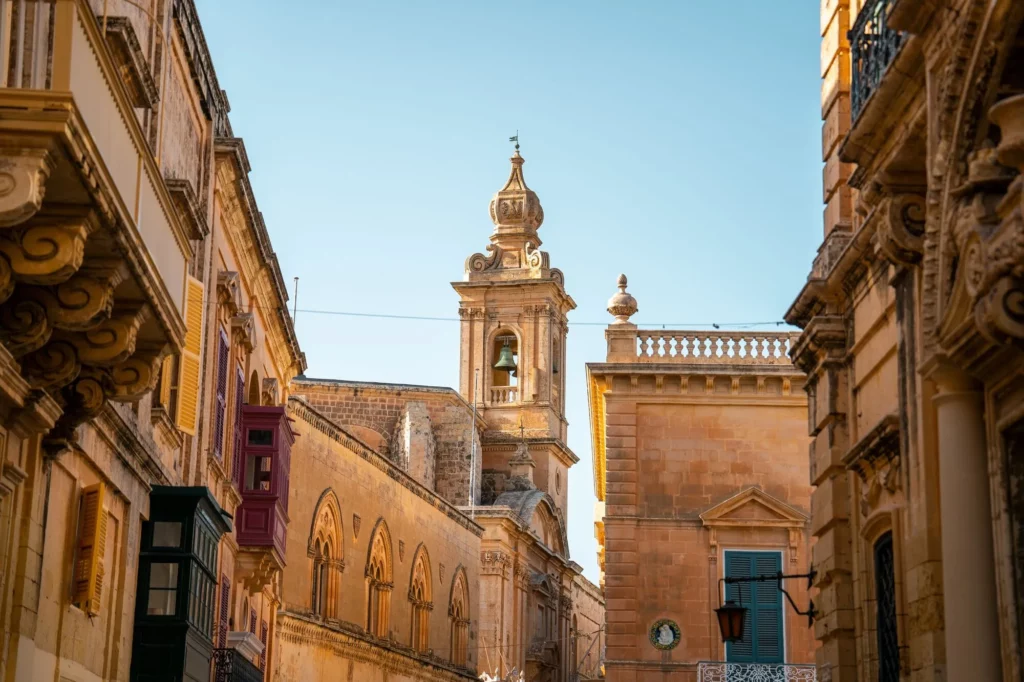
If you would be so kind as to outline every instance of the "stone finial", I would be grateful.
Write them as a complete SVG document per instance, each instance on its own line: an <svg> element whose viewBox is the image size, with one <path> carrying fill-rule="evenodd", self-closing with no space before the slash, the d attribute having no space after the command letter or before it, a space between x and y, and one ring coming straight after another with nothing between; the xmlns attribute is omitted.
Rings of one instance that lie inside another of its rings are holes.
<svg viewBox="0 0 1024 682"><path fill-rule="evenodd" d="M525 161L517 149L511 158L511 169L509 178L505 184L495 195L490 204L490 216L495 225L495 230L491 240L503 248L522 248L525 241L530 240L535 248L541 244L537 232L544 219L543 210L537 194L526 185L522 168Z"/></svg>
<svg viewBox="0 0 1024 682"><path fill-rule="evenodd" d="M616 318L611 324L615 325L630 324L629 319L638 309L636 300L633 296L626 292L627 283L627 278L624 274L620 274L617 281L619 292L614 295L609 299L607 311Z"/></svg>

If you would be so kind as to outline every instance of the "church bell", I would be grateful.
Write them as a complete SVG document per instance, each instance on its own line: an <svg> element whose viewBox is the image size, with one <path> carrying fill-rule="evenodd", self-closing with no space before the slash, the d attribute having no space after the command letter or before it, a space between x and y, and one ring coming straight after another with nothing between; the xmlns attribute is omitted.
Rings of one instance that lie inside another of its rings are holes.
<svg viewBox="0 0 1024 682"><path fill-rule="evenodd" d="M494 369L508 372L511 376L515 376L516 369L516 365L514 360L513 353L508 340L505 340L504 344L500 351L499 357L494 366Z"/></svg>

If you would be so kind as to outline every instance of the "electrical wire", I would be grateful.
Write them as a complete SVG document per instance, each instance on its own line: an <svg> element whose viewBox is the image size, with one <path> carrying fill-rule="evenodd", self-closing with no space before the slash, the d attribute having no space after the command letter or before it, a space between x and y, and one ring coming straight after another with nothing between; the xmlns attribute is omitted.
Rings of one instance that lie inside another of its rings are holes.
<svg viewBox="0 0 1024 682"><path fill-rule="evenodd" d="M460 322L462 318L452 317L429 316L381 313L371 313L348 311L317 309L297 309L297 313L367 318L427 321L450 322ZM718 329L727 327L737 329L768 326L784 326L786 322L779 320L773 321L745 322L650 322L637 325L646 329L659 327L664 328L707 327ZM568 326L594 326L607 327L609 322L579 321L569 321ZM279 310L277 306L263 306L251 305L252 308Z"/></svg>

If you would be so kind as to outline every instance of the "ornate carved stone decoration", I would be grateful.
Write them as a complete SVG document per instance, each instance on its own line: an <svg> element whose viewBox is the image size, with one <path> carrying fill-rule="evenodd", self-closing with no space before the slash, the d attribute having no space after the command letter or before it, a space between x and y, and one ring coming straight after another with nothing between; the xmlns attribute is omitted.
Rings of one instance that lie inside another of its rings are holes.
<svg viewBox="0 0 1024 682"><path fill-rule="evenodd" d="M624 274L620 274L617 280L618 293L614 294L608 301L607 311L616 318L612 325L617 325L630 324L629 318L638 311L637 300L625 291L628 285L628 279Z"/></svg>
<svg viewBox="0 0 1024 682"><path fill-rule="evenodd" d="M74 345L65 341L55 341L25 356L22 360L23 373L33 387L43 389L59 388L68 384L78 376L81 368Z"/></svg>
<svg viewBox="0 0 1024 682"><path fill-rule="evenodd" d="M361 518L358 514L353 514L353 520L352 524L353 530L353 539L358 540L361 523Z"/></svg>
<svg viewBox="0 0 1024 682"><path fill-rule="evenodd" d="M439 579L441 584L444 584L445 576L445 566L443 563L439 563L438 566Z"/></svg>
<svg viewBox="0 0 1024 682"><path fill-rule="evenodd" d="M889 261L898 264L914 264L920 260L922 248L925 223L925 196L914 194L899 194L885 199L874 211L878 217L876 233L879 247Z"/></svg>
<svg viewBox="0 0 1024 682"><path fill-rule="evenodd" d="M255 326L253 313L237 313L231 317L231 329L232 337L236 343L242 346L246 351L251 352L255 346Z"/></svg>
<svg viewBox="0 0 1024 682"><path fill-rule="evenodd" d="M842 460L847 469L855 472L862 481L861 514L866 517L876 508L883 492L894 493L902 489L901 472L900 437L899 417L894 414L885 417L857 443L852 447Z"/></svg>
<svg viewBox="0 0 1024 682"><path fill-rule="evenodd" d="M3 147L0 151L0 227L9 227L20 224L35 215L41 208L47 180L53 169L54 163L51 152L47 149L14 149Z"/></svg>
<svg viewBox="0 0 1024 682"><path fill-rule="evenodd" d="M474 254L467 258L465 265L466 272L480 272L486 270L492 270L500 267L502 258L502 249L493 243L486 246L487 256L479 253Z"/></svg>
<svg viewBox="0 0 1024 682"><path fill-rule="evenodd" d="M504 578L508 578L508 571L512 561L511 557L502 551L481 551L481 575L496 575Z"/></svg>
<svg viewBox="0 0 1024 682"><path fill-rule="evenodd" d="M36 216L29 225L0 231L0 251L7 259L16 280L28 283L45 285L58 284L66 280L79 269L83 261L86 238L96 227L95 216L89 215L70 215Z"/></svg>
<svg viewBox="0 0 1024 682"><path fill-rule="evenodd" d="M14 357L20 357L39 349L48 342L53 331L44 307L38 302L18 295L0 307L0 339Z"/></svg>
<svg viewBox="0 0 1024 682"><path fill-rule="evenodd" d="M405 549L405 544L403 540L398 540L398 552L400 561L404 561Z"/></svg>
<svg viewBox="0 0 1024 682"><path fill-rule="evenodd" d="M262 384L262 403L265 405L277 405L279 401L280 391L279 382L276 377L268 377L263 379Z"/></svg>
<svg viewBox="0 0 1024 682"><path fill-rule="evenodd" d="M229 318L236 315L241 308L240 276L238 272L234 271L219 271L217 277L217 294L218 302L222 307Z"/></svg>
<svg viewBox="0 0 1024 682"><path fill-rule="evenodd" d="M83 333L65 336L76 346L80 361L84 364L90 364L102 366L115 366L127 360L135 351L137 337L141 326L151 315L151 309L147 304L127 303L114 311L110 318Z"/></svg>

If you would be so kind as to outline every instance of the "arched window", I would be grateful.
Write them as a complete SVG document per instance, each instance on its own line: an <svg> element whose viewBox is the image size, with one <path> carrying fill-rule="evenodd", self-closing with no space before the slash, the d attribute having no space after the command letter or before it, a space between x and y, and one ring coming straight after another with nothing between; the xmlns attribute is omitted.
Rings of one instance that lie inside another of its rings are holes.
<svg viewBox="0 0 1024 682"><path fill-rule="evenodd" d="M429 648L429 615L433 608L432 597L432 585L429 559L425 547L421 544L415 554L410 582L409 600L412 606L412 615L410 644L415 651L426 652Z"/></svg>
<svg viewBox="0 0 1024 682"><path fill-rule="evenodd" d="M893 539L891 531L881 536L874 545L874 560L878 655L878 682L898 682L900 678L899 650L896 611L896 595Z"/></svg>
<svg viewBox="0 0 1024 682"><path fill-rule="evenodd" d="M468 633L470 620L469 615L469 606L468 587L464 570L461 566L455 570L452 584L449 609L450 627L450 649L449 660L456 665L468 667Z"/></svg>
<svg viewBox="0 0 1024 682"><path fill-rule="evenodd" d="M321 495L315 509L311 525L307 554L311 560L311 594L310 603L313 614L326 619L338 619L341 575L344 569L344 555L340 505L332 489L328 488Z"/></svg>
<svg viewBox="0 0 1024 682"><path fill-rule="evenodd" d="M392 574L392 554L390 533L385 522L381 518L371 537L366 573L368 591L367 612L367 630L370 634L380 638L386 638L389 634L390 596L393 587Z"/></svg>

